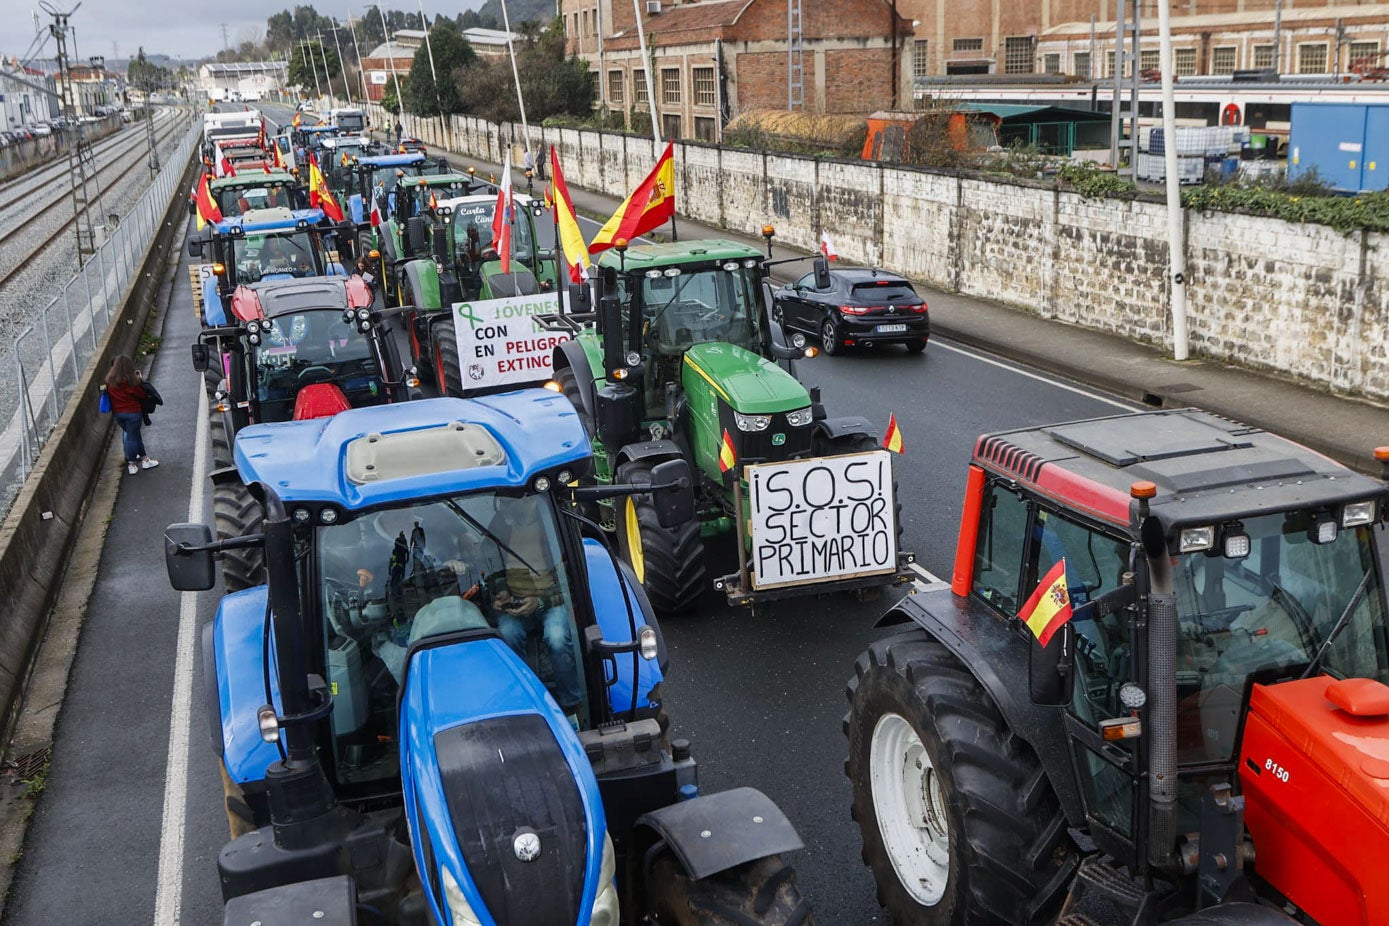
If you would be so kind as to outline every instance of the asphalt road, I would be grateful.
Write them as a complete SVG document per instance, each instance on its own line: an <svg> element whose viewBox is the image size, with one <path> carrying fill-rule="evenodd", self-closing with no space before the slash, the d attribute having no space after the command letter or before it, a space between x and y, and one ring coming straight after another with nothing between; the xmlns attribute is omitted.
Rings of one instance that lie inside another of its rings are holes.
<svg viewBox="0 0 1389 926"><path fill-rule="evenodd" d="M181 597L167 587L162 562L162 526L189 519L201 387L186 358L196 328L184 269L180 265L153 375L168 403L147 433L148 448L164 465L123 481L58 729L51 773L32 821L4 923L221 922L215 859L225 834L217 767L208 743L197 660L179 655ZM872 880L860 861L858 829L849 821L849 790L842 771L844 688L853 660L875 634L872 625L891 600L865 604L845 595L795 600L751 611L729 609L711 589L697 613L663 624L672 660L666 692L676 734L692 739L705 790L753 784L778 802L799 829L807 848L795 858L801 885L823 925L883 923ZM935 341L921 356L893 347L804 361L798 371L807 384L820 385L830 414L864 414L881 429L895 412L907 451L898 461L906 545L933 574L949 575L965 471L973 441L981 432L1108 413L1117 408L1113 400ZM185 622L211 620L216 598L208 593L187 603ZM732 570L732 550L726 544L709 549L716 569Z"/></svg>

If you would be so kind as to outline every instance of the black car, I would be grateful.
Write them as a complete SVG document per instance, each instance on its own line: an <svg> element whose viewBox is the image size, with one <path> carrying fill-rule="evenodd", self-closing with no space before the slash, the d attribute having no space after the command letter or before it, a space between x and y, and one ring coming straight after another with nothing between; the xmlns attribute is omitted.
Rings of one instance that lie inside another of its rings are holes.
<svg viewBox="0 0 1389 926"><path fill-rule="evenodd" d="M831 287L817 290L813 273L775 291L772 316L788 331L799 331L820 337L825 354L833 355L850 346L873 346L885 343L902 343L913 353L924 351L929 335L929 317L927 304L904 277L877 268L846 268L830 270Z"/></svg>

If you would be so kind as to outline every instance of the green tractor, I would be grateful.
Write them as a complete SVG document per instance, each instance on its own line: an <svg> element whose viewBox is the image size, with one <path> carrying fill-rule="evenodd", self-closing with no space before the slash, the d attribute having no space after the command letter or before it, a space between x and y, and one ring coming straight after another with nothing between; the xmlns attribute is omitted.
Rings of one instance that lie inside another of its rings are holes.
<svg viewBox="0 0 1389 926"><path fill-rule="evenodd" d="M504 273L491 235L496 193L471 172L401 178L390 200L389 217L378 226L371 244L379 253L382 283L387 306L406 306L402 319L408 333L412 365L430 372L440 395L466 396L488 390L487 380L470 377L466 385L454 317L456 304L529 296L544 296L536 311L553 311L555 268L553 252L538 249L535 222L539 205L518 193L512 235L511 271ZM549 376L548 368L529 381L541 383ZM513 388L519 384L512 380L504 385Z"/></svg>
<svg viewBox="0 0 1389 926"><path fill-rule="evenodd" d="M600 256L595 284L597 311L584 311L588 289L571 288L571 313L545 317L547 330L569 336L553 350L553 388L571 399L592 440L597 484L649 484L653 467L668 459L684 459L698 476L697 517L674 527L661 526L652 507L636 496L592 504L584 513L613 534L658 612L669 614L690 610L706 585L703 539L730 533L735 535L739 569L713 582L735 605L838 590L871 596L887 585L910 581L911 554L898 551L900 530L890 454L882 449L871 422L861 417L828 417L816 388L807 389L795 376L794 360L815 355L798 335L791 344L768 314L767 277L774 231L767 227L768 255L736 241L704 240L614 248ZM829 275L823 260L816 264L817 275Z"/></svg>

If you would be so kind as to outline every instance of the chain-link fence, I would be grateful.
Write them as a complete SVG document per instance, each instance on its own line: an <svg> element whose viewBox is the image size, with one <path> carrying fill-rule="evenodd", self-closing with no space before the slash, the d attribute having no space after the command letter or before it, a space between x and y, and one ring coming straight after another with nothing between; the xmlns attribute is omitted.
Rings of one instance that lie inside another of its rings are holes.
<svg viewBox="0 0 1389 926"><path fill-rule="evenodd" d="M7 346L0 346L0 516L7 512L90 363L133 277L143 263L145 252L174 196L182 194L181 180L199 136L196 124L192 125L149 188L75 275L42 307L35 310L32 323Z"/></svg>

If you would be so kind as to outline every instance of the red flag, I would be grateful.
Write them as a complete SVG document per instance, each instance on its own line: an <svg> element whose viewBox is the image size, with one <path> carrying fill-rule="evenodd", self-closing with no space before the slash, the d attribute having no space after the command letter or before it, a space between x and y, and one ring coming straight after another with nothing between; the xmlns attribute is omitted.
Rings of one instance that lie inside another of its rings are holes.
<svg viewBox="0 0 1389 926"><path fill-rule="evenodd" d="M901 433L895 418L895 414L890 414L890 418L887 430L883 439L882 444L883 448L892 452L900 454L904 453L904 447Z"/></svg>
<svg viewBox="0 0 1389 926"><path fill-rule="evenodd" d="M514 219L514 204L511 179L511 172L508 165L503 165L501 182L492 222L493 241L499 256L502 273L510 273L511 251L511 230Z"/></svg>
<svg viewBox="0 0 1389 926"><path fill-rule="evenodd" d="M223 176L236 177L236 171L226 155L220 144L215 145L216 151L216 155L215 159L217 176L221 177Z"/></svg>
<svg viewBox="0 0 1389 926"><path fill-rule="evenodd" d="M591 254L610 248L619 240L631 241L639 236L660 226L674 215L675 203L673 144L669 142L652 171L623 203L593 239L588 249Z"/></svg>
<svg viewBox="0 0 1389 926"><path fill-rule="evenodd" d="M344 218L343 212L329 188L314 156L310 152L308 156L309 176L309 198L311 207L318 208L322 210L326 216L336 223L341 223Z"/></svg>
<svg viewBox="0 0 1389 926"><path fill-rule="evenodd" d="M223 217L219 207L211 194L209 186L209 176L207 172L203 172L197 188L196 197L197 227L200 231L206 224L220 222Z"/></svg>

